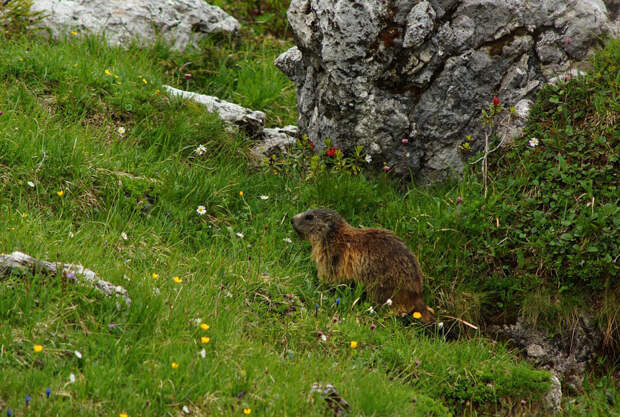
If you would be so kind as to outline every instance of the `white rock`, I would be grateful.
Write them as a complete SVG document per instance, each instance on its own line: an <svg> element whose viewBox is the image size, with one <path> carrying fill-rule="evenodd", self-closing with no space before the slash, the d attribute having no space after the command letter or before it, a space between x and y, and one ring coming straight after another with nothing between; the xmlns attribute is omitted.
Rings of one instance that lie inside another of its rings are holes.
<svg viewBox="0 0 620 417"><path fill-rule="evenodd" d="M81 0L33 0L32 10L45 13L45 17L42 22L42 26L49 29L54 37L60 37L70 32L103 34L110 45L125 46L134 38L141 43L153 44L159 35L164 39L170 42L175 49L183 50L189 45L195 45L196 41L209 33L226 32L236 32L240 27L239 22L218 7L210 5L202 0L107 0L103 1Z"/></svg>
<svg viewBox="0 0 620 417"><path fill-rule="evenodd" d="M178 89L165 85L162 87L171 95L194 101L205 106L208 112L216 113L224 122L241 126L252 136L256 136L262 134L265 120L265 113L248 109L233 103L222 100L217 97L199 94Z"/></svg>

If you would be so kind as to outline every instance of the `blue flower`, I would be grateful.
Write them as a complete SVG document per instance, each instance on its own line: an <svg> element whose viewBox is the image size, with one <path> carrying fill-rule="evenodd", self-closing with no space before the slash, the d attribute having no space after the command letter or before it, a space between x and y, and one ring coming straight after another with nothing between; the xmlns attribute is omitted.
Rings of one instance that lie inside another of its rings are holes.
<svg viewBox="0 0 620 417"><path fill-rule="evenodd" d="M31 400L31 396L29 395L28 394L25 398L26 406L28 406Z"/></svg>
<svg viewBox="0 0 620 417"><path fill-rule="evenodd" d="M339 306L340 302L340 298L338 298L334 301L336 302L336 306Z"/></svg>
<svg viewBox="0 0 620 417"><path fill-rule="evenodd" d="M46 393L47 398L49 398L51 393L51 389L47 388L49 389L46 389L45 393Z"/></svg>

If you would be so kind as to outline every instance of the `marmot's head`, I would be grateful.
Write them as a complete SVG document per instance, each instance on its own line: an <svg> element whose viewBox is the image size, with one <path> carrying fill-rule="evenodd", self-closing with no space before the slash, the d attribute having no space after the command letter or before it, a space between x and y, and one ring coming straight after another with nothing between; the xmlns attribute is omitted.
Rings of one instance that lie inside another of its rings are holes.
<svg viewBox="0 0 620 417"><path fill-rule="evenodd" d="M331 234L337 232L339 228L346 224L345 220L336 212L332 210L322 209L311 209L296 215L290 220L294 229L302 238L311 242L325 239Z"/></svg>

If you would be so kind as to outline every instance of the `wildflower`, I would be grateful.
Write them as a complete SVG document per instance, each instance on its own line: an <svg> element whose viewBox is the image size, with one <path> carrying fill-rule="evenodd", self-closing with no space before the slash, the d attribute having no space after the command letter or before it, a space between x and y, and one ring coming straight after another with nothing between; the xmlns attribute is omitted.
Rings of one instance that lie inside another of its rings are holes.
<svg viewBox="0 0 620 417"><path fill-rule="evenodd" d="M20 215L24 218L25 218L29 215L26 213L22 213L22 215Z"/></svg>
<svg viewBox="0 0 620 417"><path fill-rule="evenodd" d="M206 214L206 207L202 205L199 205L196 210L197 214L202 216L202 215Z"/></svg>
<svg viewBox="0 0 620 417"><path fill-rule="evenodd" d="M414 313L412 314L415 319L420 319L422 316L420 312L414 311L416 312L412 312Z"/></svg>
<svg viewBox="0 0 620 417"><path fill-rule="evenodd" d="M248 415L251 414L251 409L249 408L244 408L243 411L244 415Z"/></svg>
<svg viewBox="0 0 620 417"><path fill-rule="evenodd" d="M358 342L356 341L351 341L350 344L351 349L356 349L358 345Z"/></svg>
<svg viewBox="0 0 620 417"><path fill-rule="evenodd" d="M26 405L27 406L28 406L31 400L31 396L30 395L26 395L25 399Z"/></svg>
<svg viewBox="0 0 620 417"><path fill-rule="evenodd" d="M317 334L322 341L325 342L327 339L326 335L321 331L319 330L317 333Z"/></svg>
<svg viewBox="0 0 620 417"><path fill-rule="evenodd" d="M74 31L69 32L72 34L70 35L77 36L78 34L78 32Z"/></svg>
<svg viewBox="0 0 620 417"><path fill-rule="evenodd" d="M331 148L327 151L327 155L330 157L334 157L336 155L337 149L338 148L333 147Z"/></svg>
<svg viewBox="0 0 620 417"><path fill-rule="evenodd" d="M339 306L340 302L340 298L338 298L335 300L336 306Z"/></svg>
<svg viewBox="0 0 620 417"><path fill-rule="evenodd" d="M38 353L42 352L43 348L43 346L41 345L35 344L33 347L34 352Z"/></svg>
<svg viewBox="0 0 620 417"><path fill-rule="evenodd" d="M155 296L159 296L161 292L160 292L159 288L155 287L154 289L153 287L153 295Z"/></svg>
<svg viewBox="0 0 620 417"><path fill-rule="evenodd" d="M313 141L309 141L309 143L308 143L310 148L312 149L310 150L314 150L315 145L314 145Z"/></svg>
<svg viewBox="0 0 620 417"><path fill-rule="evenodd" d="M200 328L205 331L209 330L210 326L208 324L204 323L202 323L201 325L200 323Z"/></svg>
<svg viewBox="0 0 620 417"><path fill-rule="evenodd" d="M528 142L529 146L533 148L534 148L539 145L539 140L537 138L533 137Z"/></svg>
<svg viewBox="0 0 620 417"><path fill-rule="evenodd" d="M201 343L204 344L208 344L210 341L210 337L203 336L202 338L201 336Z"/></svg>
<svg viewBox="0 0 620 417"><path fill-rule="evenodd" d="M68 236L70 237L68 238L73 238L74 236L75 235L71 232L69 232Z"/></svg>
<svg viewBox="0 0 620 417"><path fill-rule="evenodd" d="M571 39L572 38L569 37L565 38L565 42L566 44L570 44L571 43Z"/></svg>
<svg viewBox="0 0 620 417"><path fill-rule="evenodd" d="M409 143L409 140L407 138L403 138L401 141L401 143L405 145Z"/></svg>
<svg viewBox="0 0 620 417"><path fill-rule="evenodd" d="M438 326L439 329L442 329L444 326L444 322L439 322L437 326Z"/></svg>
<svg viewBox="0 0 620 417"><path fill-rule="evenodd" d="M76 379L76 377L74 373L70 373L69 378L69 382L71 383L75 383Z"/></svg>
<svg viewBox="0 0 620 417"><path fill-rule="evenodd" d="M152 278L155 279L156 279L160 276L156 273L154 271L152 274Z"/></svg>
<svg viewBox="0 0 620 417"><path fill-rule="evenodd" d="M127 239L128 241L128 235L124 232L121 233L121 238L126 241Z"/></svg>
<svg viewBox="0 0 620 417"><path fill-rule="evenodd" d="M120 413L119 416L120 417L129 417L129 416L128 414L123 412L124 413Z"/></svg>
<svg viewBox="0 0 620 417"><path fill-rule="evenodd" d="M523 399L521 401L520 399L520 404L522 405L526 405L527 403L527 401Z"/></svg>
<svg viewBox="0 0 620 417"><path fill-rule="evenodd" d="M207 151L207 149L205 145L201 144L195 149L195 153L199 155L200 156L206 153Z"/></svg>
<svg viewBox="0 0 620 417"><path fill-rule="evenodd" d="M492 101L494 106L496 107L500 104L500 100L499 97L495 96L494 96Z"/></svg>
<svg viewBox="0 0 620 417"><path fill-rule="evenodd" d="M173 276L173 281L178 284L182 283L182 279L179 278L181 277L176 276L174 278Z"/></svg>
<svg viewBox="0 0 620 417"><path fill-rule="evenodd" d="M184 77L187 81L188 80L192 78L192 74L190 73L186 73L185 75L184 73Z"/></svg>
<svg viewBox="0 0 620 417"><path fill-rule="evenodd" d="M51 389L47 388L45 392L47 398L49 398L51 394Z"/></svg>
<svg viewBox="0 0 620 417"><path fill-rule="evenodd" d="M65 277L69 279L74 279L76 274L71 271L66 271L65 273Z"/></svg>
<svg viewBox="0 0 620 417"><path fill-rule="evenodd" d="M292 240L291 239L287 237L288 238L284 238L283 241L287 243L292 243Z"/></svg>
<svg viewBox="0 0 620 417"><path fill-rule="evenodd" d="M113 323L108 323L107 326L109 329L115 329L117 326L117 324Z"/></svg>
<svg viewBox="0 0 620 417"><path fill-rule="evenodd" d="M373 323L375 322L371 323L370 328L371 331L375 329L376 329L376 325Z"/></svg>
<svg viewBox="0 0 620 417"><path fill-rule="evenodd" d="M189 408L185 405L182 407L182 411L187 414L190 414L190 412Z"/></svg>
<svg viewBox="0 0 620 417"><path fill-rule="evenodd" d="M457 204L461 204L463 200L462 196L458 196L456 200Z"/></svg>
<svg viewBox="0 0 620 417"><path fill-rule="evenodd" d="M172 362L171 365L172 369L178 369L179 365L178 363L174 362Z"/></svg>
<svg viewBox="0 0 620 417"><path fill-rule="evenodd" d="M142 81L145 85L146 84L149 82L147 80L143 78Z"/></svg>
<svg viewBox="0 0 620 417"><path fill-rule="evenodd" d="M392 305L392 301L391 298L388 298L385 303L385 305L391 306Z"/></svg>
<svg viewBox="0 0 620 417"><path fill-rule="evenodd" d="M268 200L269 198L270 197L266 195L262 195L258 197L262 200Z"/></svg>
<svg viewBox="0 0 620 417"><path fill-rule="evenodd" d="M123 136L126 132L126 131L125 127L121 126L119 127L118 127L117 131L120 136Z"/></svg>
<svg viewBox="0 0 620 417"><path fill-rule="evenodd" d="M10 408L7 412L7 417L11 417L13 416L13 412Z"/></svg>
<svg viewBox="0 0 620 417"><path fill-rule="evenodd" d="M370 163L372 162L372 158L371 155L367 154L365 157L365 159L366 163Z"/></svg>
<svg viewBox="0 0 620 417"><path fill-rule="evenodd" d="M202 357L200 358L205 358L206 356L206 349L203 348L199 353L199 355Z"/></svg>
<svg viewBox="0 0 620 417"><path fill-rule="evenodd" d="M390 170L390 167L388 165L384 165L383 170L386 172Z"/></svg>
<svg viewBox="0 0 620 417"><path fill-rule="evenodd" d="M35 188L35 184L31 181L28 181L27 183L31 188Z"/></svg>
<svg viewBox="0 0 620 417"><path fill-rule="evenodd" d="M244 234L240 232L238 232L237 231L236 236L240 238L244 238Z"/></svg>
<svg viewBox="0 0 620 417"><path fill-rule="evenodd" d="M370 306L367 311L372 314L376 313L375 312L374 308L372 307L374 306Z"/></svg>
<svg viewBox="0 0 620 417"><path fill-rule="evenodd" d="M65 191L61 190L57 192L57 194L59 197L63 197L64 193L64 192Z"/></svg>
<svg viewBox="0 0 620 417"><path fill-rule="evenodd" d="M111 76L112 74L110 70L109 69L105 69L105 71L104 71L106 75Z"/></svg>
<svg viewBox="0 0 620 417"><path fill-rule="evenodd" d="M76 350L77 351L74 351L75 356L79 359L82 359L82 355L81 352L80 352Z"/></svg>

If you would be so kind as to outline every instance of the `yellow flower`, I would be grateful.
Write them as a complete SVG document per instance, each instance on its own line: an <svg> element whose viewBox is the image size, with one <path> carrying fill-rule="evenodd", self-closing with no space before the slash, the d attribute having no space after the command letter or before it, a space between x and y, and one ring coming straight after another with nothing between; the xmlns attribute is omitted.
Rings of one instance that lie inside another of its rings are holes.
<svg viewBox="0 0 620 417"><path fill-rule="evenodd" d="M118 85L122 85L120 84L122 83L117 81L116 84Z"/></svg>
<svg viewBox="0 0 620 417"><path fill-rule="evenodd" d="M146 79L143 78L142 80L144 84L147 84L148 83Z"/></svg>
<svg viewBox="0 0 620 417"><path fill-rule="evenodd" d="M121 413L120 412L119 417L128 417L130 416L126 413Z"/></svg>
<svg viewBox="0 0 620 417"><path fill-rule="evenodd" d="M201 343L204 344L208 344L210 342L210 338L208 337L203 337L205 336L201 337Z"/></svg>
<svg viewBox="0 0 620 417"><path fill-rule="evenodd" d="M179 364L175 362L172 362L171 365L172 369L177 369L179 366Z"/></svg>
<svg viewBox="0 0 620 417"><path fill-rule="evenodd" d="M158 95L160 92L159 88L158 90L157 88L154 92L154 94Z"/></svg>
<svg viewBox="0 0 620 417"><path fill-rule="evenodd" d="M105 69L105 71L104 71L106 75L112 75L111 71L109 69Z"/></svg>
<svg viewBox="0 0 620 417"><path fill-rule="evenodd" d="M112 75L115 76L113 77L117 79L120 77L116 74Z"/></svg>
<svg viewBox="0 0 620 417"><path fill-rule="evenodd" d="M22 217L25 218L29 215L26 213L22 213Z"/></svg>
<svg viewBox="0 0 620 417"><path fill-rule="evenodd" d="M173 281L178 284L181 283L182 283L182 278L181 280L178 276L174 276L176 277L173 277Z"/></svg>
<svg viewBox="0 0 620 417"><path fill-rule="evenodd" d="M244 414L247 415L251 414L251 409L249 408L244 408L243 411Z"/></svg>
<svg viewBox="0 0 620 417"><path fill-rule="evenodd" d="M208 324L204 323L203 322L200 326L202 330L206 330L205 331L209 329L211 327Z"/></svg>
<svg viewBox="0 0 620 417"><path fill-rule="evenodd" d="M356 349L358 345L358 342L356 341L352 341L350 342L350 346L352 349Z"/></svg>
<svg viewBox="0 0 620 417"><path fill-rule="evenodd" d="M154 272L153 274L152 272L152 277L153 279L157 279L159 276L158 274Z"/></svg>
<svg viewBox="0 0 620 417"><path fill-rule="evenodd" d="M39 353L43 350L43 346L41 345L35 344L33 347L34 352Z"/></svg>
<svg viewBox="0 0 620 417"><path fill-rule="evenodd" d="M416 319L420 319L422 316L422 314L421 313L416 311L416 312L413 313L413 317Z"/></svg>
<svg viewBox="0 0 620 417"><path fill-rule="evenodd" d="M240 191L239 194L242 198L244 194L243 191Z"/></svg>
<svg viewBox="0 0 620 417"><path fill-rule="evenodd" d="M70 32L72 34L70 35L77 36L78 34L78 32L74 31Z"/></svg>
<svg viewBox="0 0 620 417"><path fill-rule="evenodd" d="M61 190L57 192L57 194L60 198L61 197L64 195L64 191L62 190Z"/></svg>
<svg viewBox="0 0 620 417"><path fill-rule="evenodd" d="M240 372L242 376L246 376L246 371L242 369Z"/></svg>

